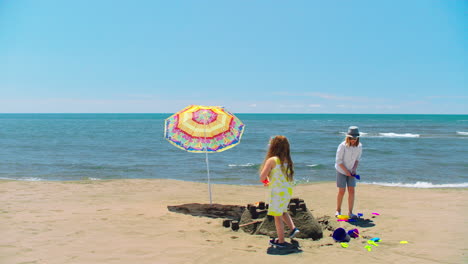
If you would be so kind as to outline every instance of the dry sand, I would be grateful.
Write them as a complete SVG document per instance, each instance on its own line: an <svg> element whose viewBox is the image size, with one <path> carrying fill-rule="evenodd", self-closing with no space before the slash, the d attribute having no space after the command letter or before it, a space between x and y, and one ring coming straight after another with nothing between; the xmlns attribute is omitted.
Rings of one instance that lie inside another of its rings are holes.
<svg viewBox="0 0 468 264"><path fill-rule="evenodd" d="M168 180L113 180L107 181L51 182L34 182L0 181L0 264L39 263L56 264L79 263L89 264L97 263L252 263L467 263L468 214L467 189L416 189L362 185L357 188L356 212L362 213L373 222L367 227L357 226L363 236L379 237L383 240L369 252L364 247L367 241L361 238L353 239L347 248L343 248L328 235L317 241L298 239L303 251L302 253L280 256L267 254L269 237L238 232L222 227L222 219L198 217L168 211L166 206L190 203L208 203L207 184ZM314 216L334 215L336 189L333 182L295 186L295 197L303 198ZM263 186L212 185L214 203L240 205L265 200L266 192ZM355 228L351 223L337 222L338 226L348 229ZM377 212L381 215L371 219L371 212ZM409 244L399 244L403 240Z"/></svg>

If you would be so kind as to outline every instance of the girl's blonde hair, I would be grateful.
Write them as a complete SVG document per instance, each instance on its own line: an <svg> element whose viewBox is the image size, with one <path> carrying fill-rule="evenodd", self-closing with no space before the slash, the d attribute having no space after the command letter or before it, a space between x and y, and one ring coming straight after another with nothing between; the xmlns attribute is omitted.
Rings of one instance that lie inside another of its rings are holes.
<svg viewBox="0 0 468 264"><path fill-rule="evenodd" d="M346 136L345 141L346 146L349 147L356 147L358 146L360 141L360 137L357 137L357 139L354 143L354 145L351 140L352 137Z"/></svg>
<svg viewBox="0 0 468 264"><path fill-rule="evenodd" d="M285 136L276 136L271 139L269 144L269 148L262 165L260 171L262 170L265 165L266 161L270 158L275 156L280 159L282 171L285 173L288 181L293 181L294 170L293 166L293 162L290 155L290 146L288 141ZM284 168L285 163L287 167Z"/></svg>

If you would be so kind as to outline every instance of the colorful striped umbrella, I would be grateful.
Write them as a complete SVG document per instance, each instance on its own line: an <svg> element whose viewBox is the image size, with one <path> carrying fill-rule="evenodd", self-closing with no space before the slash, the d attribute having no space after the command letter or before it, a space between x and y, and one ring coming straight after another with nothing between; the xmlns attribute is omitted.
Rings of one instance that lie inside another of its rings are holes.
<svg viewBox="0 0 468 264"><path fill-rule="evenodd" d="M190 152L205 153L207 169L210 200L210 204L212 204L208 152L220 152L231 148L239 144L244 131L245 125L235 116L223 107L215 106L209 106L191 105L176 113L165 120L165 125L164 136L170 143L179 148Z"/></svg>
<svg viewBox="0 0 468 264"><path fill-rule="evenodd" d="M179 148L191 152L220 152L233 147L240 143L240 140L244 130L244 124L235 116L223 107L213 106L209 106L191 105L176 113L165 120L165 137L170 143Z"/></svg>

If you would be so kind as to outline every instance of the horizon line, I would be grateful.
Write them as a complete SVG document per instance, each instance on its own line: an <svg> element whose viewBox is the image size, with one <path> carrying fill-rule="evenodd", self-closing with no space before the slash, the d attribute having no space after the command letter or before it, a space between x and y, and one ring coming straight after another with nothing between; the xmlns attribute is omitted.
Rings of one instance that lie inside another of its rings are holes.
<svg viewBox="0 0 468 264"><path fill-rule="evenodd" d="M266 113L238 112L234 112L230 111L231 113L238 114L253 114L286 115L284 114L293 115L468 115L468 114L461 114L447 113L443 114L439 113L423 113L425 114L417 113ZM11 112L4 113L0 112L0 115L17 114L17 115L24 114L173 114L177 112L151 112L153 113L147 112L88 112L90 113L84 112L38 112L40 113L34 112Z"/></svg>

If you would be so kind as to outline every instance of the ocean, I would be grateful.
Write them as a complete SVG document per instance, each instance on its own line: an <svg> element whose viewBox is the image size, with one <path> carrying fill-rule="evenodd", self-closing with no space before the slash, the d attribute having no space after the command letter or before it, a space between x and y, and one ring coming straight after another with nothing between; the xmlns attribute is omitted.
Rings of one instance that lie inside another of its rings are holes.
<svg viewBox="0 0 468 264"><path fill-rule="evenodd" d="M293 160L295 164L295 183L300 184L335 180L334 164L336 149L350 125L357 125L362 133L363 156L358 171L362 183L417 188L453 188L468 187L468 115L413 115L353 114L235 114L245 125L245 131L240 144L224 152L208 154L211 183L246 185L258 184L258 171L266 152L269 138L274 135L286 135L290 141ZM31 181L52 181L130 179L173 179L197 182L207 182L205 154L189 153L174 147L164 139L164 119L172 114L0 114L0 179Z"/></svg>

